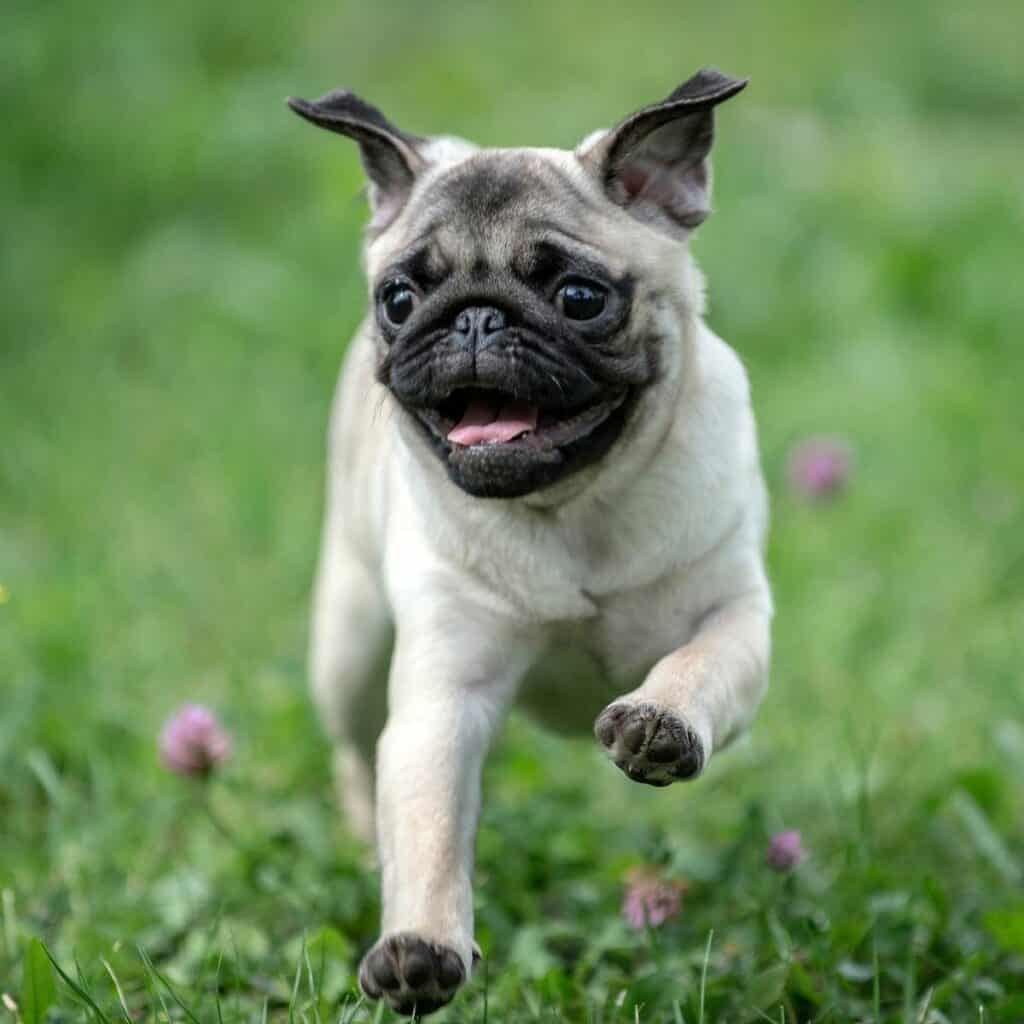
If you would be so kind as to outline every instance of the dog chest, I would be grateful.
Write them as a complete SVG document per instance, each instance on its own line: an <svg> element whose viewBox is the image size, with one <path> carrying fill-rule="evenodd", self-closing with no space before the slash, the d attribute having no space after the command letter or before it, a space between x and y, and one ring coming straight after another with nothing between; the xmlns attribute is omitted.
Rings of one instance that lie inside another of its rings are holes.
<svg viewBox="0 0 1024 1024"><path fill-rule="evenodd" d="M524 678L520 691L519 704L534 718L546 727L563 732L589 732L596 715L617 693L621 684L617 683L603 657L587 646L588 639L584 631L569 627L553 631L551 641Z"/></svg>

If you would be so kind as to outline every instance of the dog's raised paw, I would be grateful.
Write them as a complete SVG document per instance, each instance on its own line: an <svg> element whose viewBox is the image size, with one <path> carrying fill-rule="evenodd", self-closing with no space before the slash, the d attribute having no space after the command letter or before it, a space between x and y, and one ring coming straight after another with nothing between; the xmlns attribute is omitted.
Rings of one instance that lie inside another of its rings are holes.
<svg viewBox="0 0 1024 1024"><path fill-rule="evenodd" d="M409 1016L422 1017L446 1005L466 978L462 960L454 950L444 945L428 941L411 932L401 932L382 937L363 958L359 973L360 986L365 994L372 999L384 998L395 1012Z"/></svg>
<svg viewBox="0 0 1024 1024"><path fill-rule="evenodd" d="M609 757L631 780L658 787L695 777L702 771L706 758L702 742L689 724L680 715L653 703L630 703L620 702L609 705L596 720L593 732Z"/></svg>

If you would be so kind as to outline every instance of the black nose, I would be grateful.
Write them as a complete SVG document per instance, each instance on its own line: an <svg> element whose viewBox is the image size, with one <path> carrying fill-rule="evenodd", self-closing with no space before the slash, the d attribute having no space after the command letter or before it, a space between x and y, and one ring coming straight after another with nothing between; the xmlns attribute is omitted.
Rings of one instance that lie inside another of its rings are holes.
<svg viewBox="0 0 1024 1024"><path fill-rule="evenodd" d="M470 307L461 311L457 316L454 323L454 329L456 333L463 336L467 342L472 341L476 343L482 342L504 329L507 325L505 314L496 308L490 307Z"/></svg>

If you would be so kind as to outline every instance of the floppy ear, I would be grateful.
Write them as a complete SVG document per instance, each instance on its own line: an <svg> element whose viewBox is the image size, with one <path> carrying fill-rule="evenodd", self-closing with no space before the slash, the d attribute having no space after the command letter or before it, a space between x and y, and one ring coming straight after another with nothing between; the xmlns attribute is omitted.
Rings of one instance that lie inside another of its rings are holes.
<svg viewBox="0 0 1024 1024"><path fill-rule="evenodd" d="M292 97L286 101L292 110L315 125L346 136L358 143L363 165L370 182L370 202L373 215L370 225L370 231L382 231L398 216L411 190L417 175L426 165L420 151L425 140L397 129L378 109L347 90L334 90L314 102Z"/></svg>
<svg viewBox="0 0 1024 1024"><path fill-rule="evenodd" d="M713 140L713 108L741 91L748 84L746 79L735 79L708 67L691 77L661 102L640 109L610 131L585 142L577 154L583 165L595 175L610 199L644 221L656 224L676 234L694 229L710 214L710 169L707 160Z"/></svg>

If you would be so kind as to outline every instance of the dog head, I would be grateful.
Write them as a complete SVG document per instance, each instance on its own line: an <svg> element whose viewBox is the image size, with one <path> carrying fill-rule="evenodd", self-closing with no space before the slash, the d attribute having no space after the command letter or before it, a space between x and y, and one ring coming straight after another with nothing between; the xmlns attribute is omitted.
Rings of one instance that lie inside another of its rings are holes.
<svg viewBox="0 0 1024 1024"><path fill-rule="evenodd" d="M742 90L747 83L706 68L663 99L630 115L612 130L591 135L574 151L546 149L477 149L456 139L424 139L399 130L376 109L349 92L335 91L316 101L289 100L290 107L310 122L356 140L369 181L372 216L367 232L366 256L377 336L377 374L456 485L474 496L512 498L532 493L604 458L644 411L654 384L680 362L681 323L699 312L700 292L685 241L709 213L713 108Z"/></svg>

